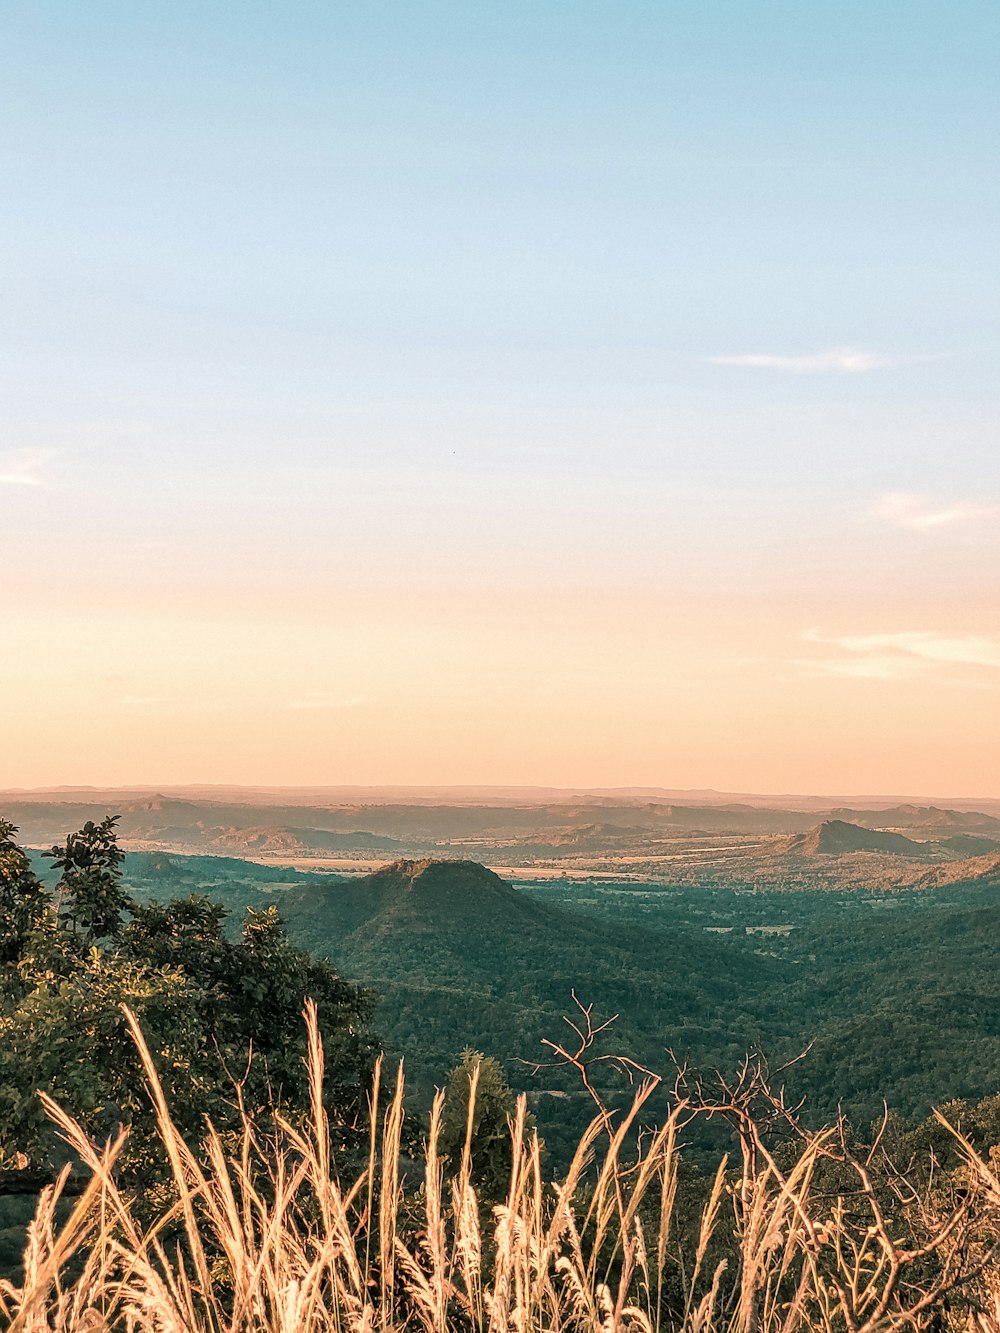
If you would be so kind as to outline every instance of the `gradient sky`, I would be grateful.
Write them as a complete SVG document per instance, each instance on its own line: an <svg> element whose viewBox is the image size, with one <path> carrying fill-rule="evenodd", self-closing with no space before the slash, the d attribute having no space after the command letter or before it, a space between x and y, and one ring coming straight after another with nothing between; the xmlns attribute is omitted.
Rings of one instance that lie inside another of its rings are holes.
<svg viewBox="0 0 1000 1333"><path fill-rule="evenodd" d="M1000 796L1000 260L1000 101L995 94L1000 8L993 0L737 0L270 3L8 2L0 14L0 555L4 626L0 787L68 783L547 783Z"/></svg>

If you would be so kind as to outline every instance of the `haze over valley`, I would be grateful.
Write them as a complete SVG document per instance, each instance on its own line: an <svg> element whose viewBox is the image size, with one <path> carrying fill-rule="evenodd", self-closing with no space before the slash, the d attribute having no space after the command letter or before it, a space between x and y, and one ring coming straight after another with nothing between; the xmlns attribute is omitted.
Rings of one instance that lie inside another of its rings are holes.
<svg viewBox="0 0 1000 1333"><path fill-rule="evenodd" d="M888 889L991 878L1000 866L1000 801L985 799L941 803L905 801L887 806L884 798L799 798L674 792L435 789L385 790L338 789L263 793L255 789L149 791L71 791L0 794L27 841L44 846L64 835L66 827L117 812L122 845L133 850L158 849L229 855L314 868L363 870L397 857L471 858L504 870L509 876L630 879L689 885L783 888L850 887Z"/></svg>

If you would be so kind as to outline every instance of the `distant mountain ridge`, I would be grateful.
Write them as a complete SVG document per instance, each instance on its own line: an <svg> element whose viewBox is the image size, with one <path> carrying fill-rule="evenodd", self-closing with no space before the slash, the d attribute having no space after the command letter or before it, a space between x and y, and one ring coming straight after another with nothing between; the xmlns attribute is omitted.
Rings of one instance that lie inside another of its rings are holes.
<svg viewBox="0 0 1000 1333"><path fill-rule="evenodd" d="M874 811L904 807L949 809L961 812L982 812L1000 816L1000 796L935 797L891 794L869 795L734 792L709 788L681 789L650 786L603 786L551 787L536 785L458 784L263 786L226 784L136 785L113 787L69 784L49 787L13 788L0 791L0 805L61 802L119 808L123 803L152 798L265 807L285 806L303 809L347 805L508 805L587 804L614 805L650 802L714 808L720 806L819 813L843 810Z"/></svg>
<svg viewBox="0 0 1000 1333"><path fill-rule="evenodd" d="M956 829L972 831L994 830L1000 833L1000 819L982 811L957 810L928 805L903 804L898 806L877 810L835 809L830 812L830 818L842 819L871 828L889 829L905 827L916 830L931 829Z"/></svg>
<svg viewBox="0 0 1000 1333"><path fill-rule="evenodd" d="M238 827L216 832L212 840L214 846L244 853L263 854L275 853L359 851L384 853L399 849L402 845L398 839L361 830L346 833L310 828L252 826L248 828Z"/></svg>
<svg viewBox="0 0 1000 1333"><path fill-rule="evenodd" d="M189 850L256 851L261 854L354 851L426 853L467 844L537 847L580 845L590 851L628 836L657 838L698 833L768 835L807 833L816 821L816 813L735 804L689 805L656 801L481 805L372 803L322 806L260 805L191 800L153 792L114 803L20 800L0 801L0 811L21 828L22 837L38 845L57 840L86 820L120 813L120 836L133 842L169 845ZM984 812L955 811L932 806L903 805L868 811L844 807L819 813L826 818L882 831L1000 834L1000 819Z"/></svg>
<svg viewBox="0 0 1000 1333"><path fill-rule="evenodd" d="M867 810L842 807L817 813L740 804L687 805L678 802L581 799L575 803L417 804L266 805L189 799L163 792L144 792L111 806L57 801L0 802L0 813L19 827L22 841L33 847L51 846L87 820L118 813L120 838L127 851L171 851L200 856L236 855L315 869L364 870L392 858L474 859L521 878L556 873L578 879L607 875L683 885L744 885L780 887L906 888L933 862L963 860L1000 850L1000 820L991 814L910 803Z"/></svg>

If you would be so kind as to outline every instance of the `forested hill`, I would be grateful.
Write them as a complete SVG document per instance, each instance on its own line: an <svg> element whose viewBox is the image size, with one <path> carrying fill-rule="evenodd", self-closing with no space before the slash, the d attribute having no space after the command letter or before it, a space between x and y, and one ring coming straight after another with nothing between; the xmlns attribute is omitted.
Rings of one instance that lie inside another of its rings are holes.
<svg viewBox="0 0 1000 1333"><path fill-rule="evenodd" d="M617 927L572 910L541 903L475 862L402 861L340 885L301 881L282 892L281 910L297 943L340 964L345 971L375 987L381 998L377 1022L391 1050L407 1052L409 1066L420 1076L435 1077L468 1044L497 1055L509 1063L543 1056L542 1037L562 1039L568 1034L562 1017L572 1011L574 989L603 1015L621 1014L616 1037L622 1050L660 1064L668 1044L699 1058L744 1049L755 1033L748 1003L764 972L778 976L773 960L750 957L731 941L696 930L648 931L624 923Z"/></svg>
<svg viewBox="0 0 1000 1333"><path fill-rule="evenodd" d="M208 892L238 917L245 905L278 906L294 943L330 960L347 976L370 986L379 997L375 1023L391 1056L404 1055L419 1098L443 1078L465 1045L501 1057L513 1084L529 1089L571 1087L552 1070L532 1077L529 1063L544 1056L541 1040L573 1037L562 1018L573 1011L573 990L602 1017L621 1014L604 1046L664 1070L665 1047L701 1066L732 1068L754 1042L780 1060L815 1042L809 1059L791 1073L792 1092L808 1093L810 1109L822 1119L842 1104L863 1123L879 1114L883 1099L907 1114L926 1115L932 1105L956 1096L978 1098L1000 1090L1000 991L996 979L996 941L1000 934L1000 884L992 876L913 891L777 892L548 880L517 888L473 862L403 861L351 880L216 857L154 854L129 855L124 868L129 885L141 900Z"/></svg>
<svg viewBox="0 0 1000 1333"><path fill-rule="evenodd" d="M277 904L295 944L336 963L345 974L372 987L380 998L375 1022L391 1056L405 1055L410 1076L424 1086L440 1080L466 1045L495 1054L524 1082L528 1068L517 1063L544 1057L541 1038L563 1039L569 1033L562 1016L572 1013L574 990L603 1017L618 1013L616 1048L660 1066L667 1046L698 1059L736 1059L760 1033L751 1013L759 987L781 984L779 963L750 953L733 940L693 929L652 930L623 922L615 925L570 908L543 903L473 861L400 861L354 880L276 870L223 858L130 854L125 875L137 896L166 898L192 892L199 877L202 889L235 911L245 904Z"/></svg>

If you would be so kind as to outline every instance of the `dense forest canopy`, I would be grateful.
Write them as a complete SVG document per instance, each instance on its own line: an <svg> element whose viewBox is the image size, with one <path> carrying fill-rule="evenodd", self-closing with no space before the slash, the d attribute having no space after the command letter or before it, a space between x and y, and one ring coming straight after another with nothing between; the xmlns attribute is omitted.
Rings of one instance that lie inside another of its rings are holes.
<svg viewBox="0 0 1000 1333"><path fill-rule="evenodd" d="M197 893L167 902L137 902L124 883L114 816L91 822L47 853L58 878L47 888L15 840L16 828L0 822L0 892L3 904L0 990L0 1165L44 1178L65 1155L36 1093L50 1094L100 1140L121 1123L135 1127L125 1164L139 1177L156 1167L146 1156L152 1112L123 1010L127 1005L146 1034L181 1125L197 1137L207 1114L222 1127L235 1115L234 1083L247 1103L292 1108L306 1104L302 1007L308 997L319 1005L327 1056L327 1096L334 1125L348 1135L364 1102L376 1044L369 1028L370 1000L364 991L290 943L276 908L248 906L235 933L227 932L227 908Z"/></svg>

